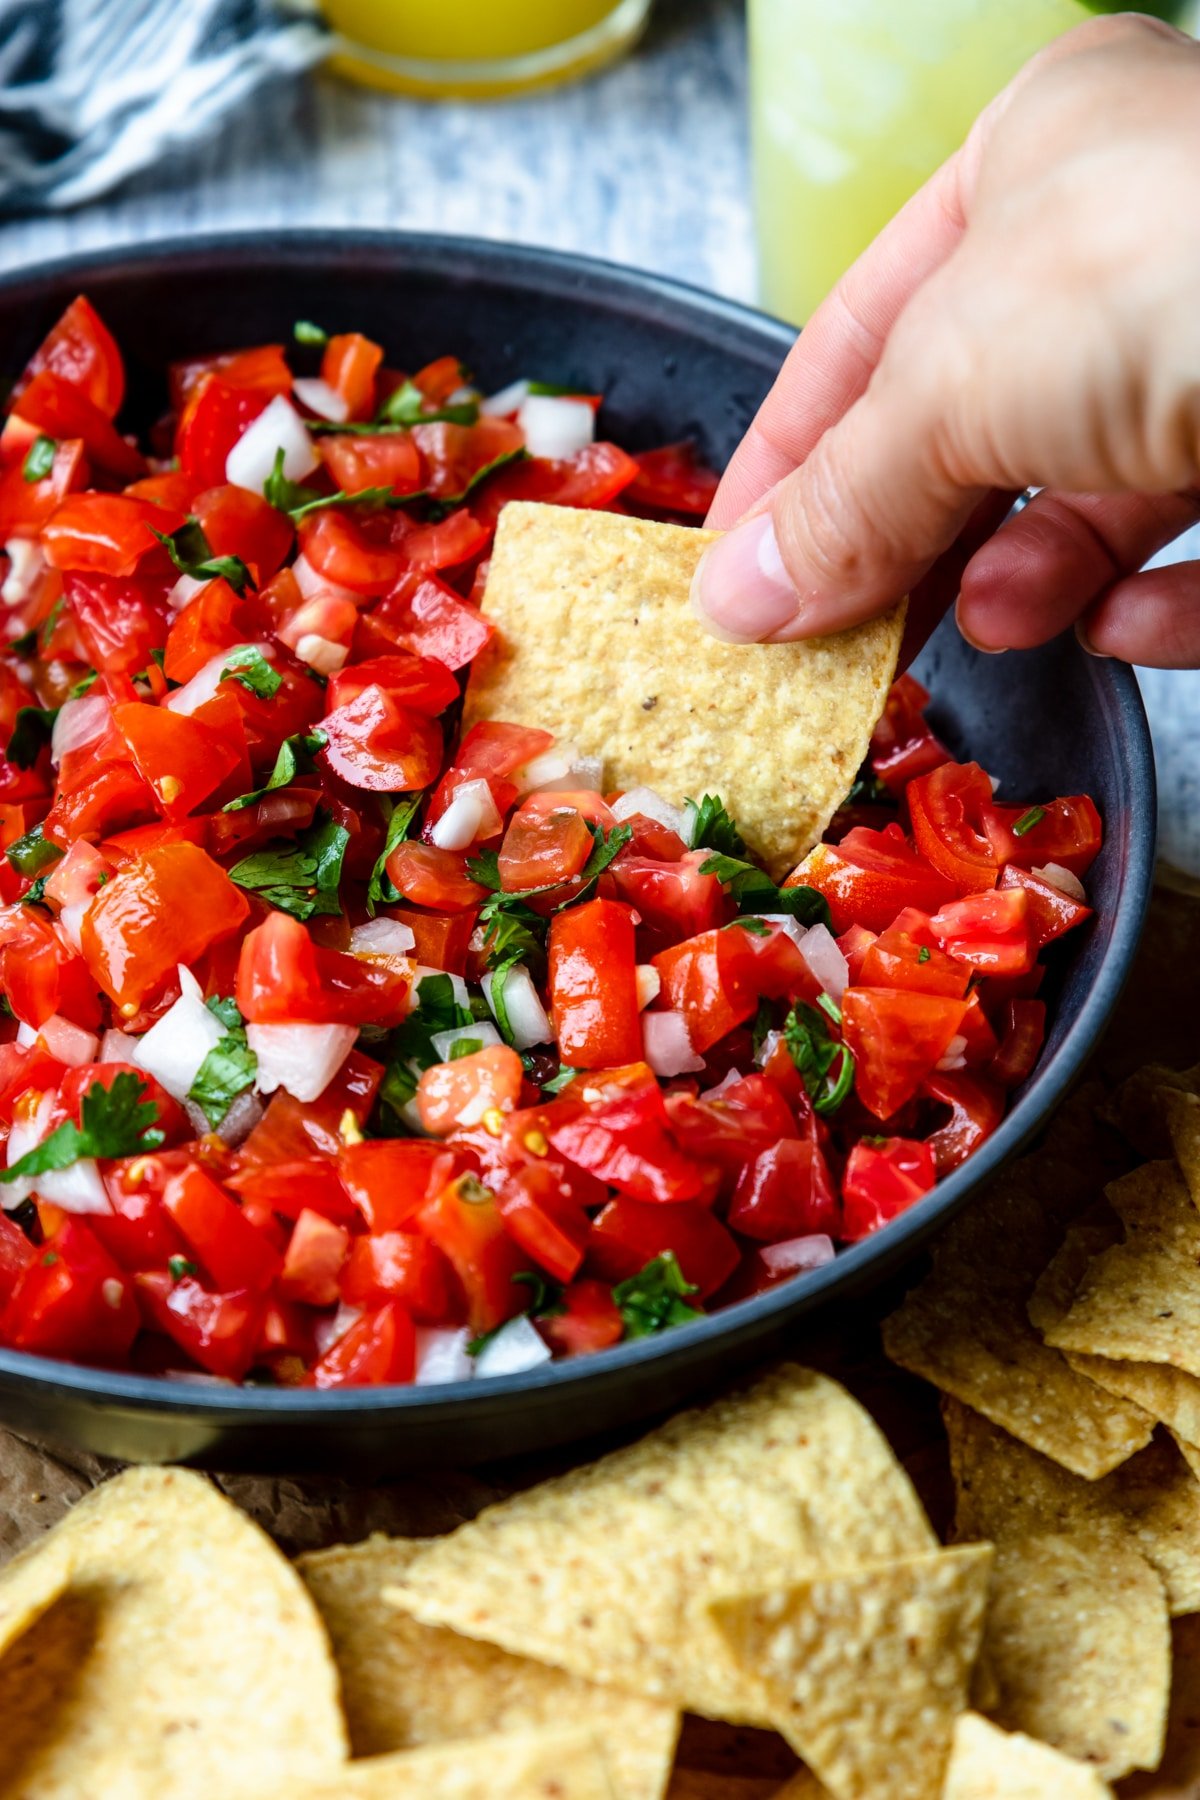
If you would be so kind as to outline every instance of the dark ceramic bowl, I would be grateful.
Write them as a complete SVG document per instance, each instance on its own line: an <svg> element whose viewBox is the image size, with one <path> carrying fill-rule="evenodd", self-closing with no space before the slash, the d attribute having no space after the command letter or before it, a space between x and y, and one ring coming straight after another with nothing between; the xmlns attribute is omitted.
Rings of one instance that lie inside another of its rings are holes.
<svg viewBox="0 0 1200 1800"><path fill-rule="evenodd" d="M800 1322L892 1275L1046 1120L1095 1044L1131 965L1152 880L1155 804L1152 752L1136 681L1128 667L1084 656L1071 636L1033 652L996 657L976 654L948 624L937 633L917 669L935 695L934 723L956 750L980 758L1014 798L1085 791L1096 797L1106 824L1106 845L1088 880L1096 921L1061 954L1047 1050L1006 1120L983 1150L898 1221L815 1272L672 1333L514 1377L441 1387L322 1392L211 1387L75 1366L0 1350L0 1420L29 1435L130 1460L178 1460L225 1469L271 1471L334 1470L366 1477L432 1463L468 1463L577 1439L664 1410L764 1357L794 1347ZM793 339L788 327L734 304L661 279L555 253L439 237L303 232L170 243L64 262L0 278L0 337L5 371L15 371L71 297L85 290L115 333L129 361L129 418L145 424L162 409L164 365L189 354L289 336L293 320L306 317L370 333L414 365L453 350L493 389L527 372L605 393L605 432L631 448L694 435L708 460L722 466L747 426Z"/></svg>

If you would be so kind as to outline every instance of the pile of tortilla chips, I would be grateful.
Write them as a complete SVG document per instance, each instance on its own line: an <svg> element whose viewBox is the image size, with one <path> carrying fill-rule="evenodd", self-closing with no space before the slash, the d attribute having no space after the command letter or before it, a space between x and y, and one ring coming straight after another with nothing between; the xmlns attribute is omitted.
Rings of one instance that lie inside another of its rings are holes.
<svg viewBox="0 0 1200 1800"><path fill-rule="evenodd" d="M995 1544L991 1592L973 1693L977 1706L1000 1726L1044 1742L1109 1780L1160 1765L1172 1696L1173 1618L1200 1610L1200 1067L1180 1073L1153 1066L1132 1075L1112 1098L1088 1089L1076 1094L1039 1152L1014 1165L936 1242L931 1272L884 1325L884 1346L893 1360L941 1388L956 1500L954 1535L967 1542L986 1537Z"/></svg>
<svg viewBox="0 0 1200 1800"><path fill-rule="evenodd" d="M992 1691L1005 1674L1004 1644L1021 1626L1019 1605L993 1624L991 1518L981 1519L978 1541L941 1548L909 1479L867 1412L829 1377L789 1365L705 1409L684 1414L630 1446L508 1499L441 1538L370 1540L303 1555L294 1565L204 1477L182 1470L133 1470L104 1483L0 1574L0 1800L211 1800L353 1800L762 1800L778 1791L792 1800L967 1800L1041 1792L1098 1796L1106 1791L1094 1770L1024 1733L1002 1731L968 1708L972 1686ZM804 1765L786 1781L672 1771L683 1713L778 1731ZM1133 1663L1132 1641L1169 1587L1185 1582L1183 1541L1151 1554L1151 1537L1169 1524L1148 1504L1139 1516L1147 1551L1102 1540L1131 1588L1124 1638L1103 1653ZM1046 1517L1036 1552L1070 1569L1081 1555L1069 1521ZM1154 1728L1140 1685L1121 1680L1123 1713L1140 1755ZM1093 1581L1098 1630L1115 1610L1103 1580ZM1020 1578L1035 1582L1041 1565L1027 1552Z"/></svg>

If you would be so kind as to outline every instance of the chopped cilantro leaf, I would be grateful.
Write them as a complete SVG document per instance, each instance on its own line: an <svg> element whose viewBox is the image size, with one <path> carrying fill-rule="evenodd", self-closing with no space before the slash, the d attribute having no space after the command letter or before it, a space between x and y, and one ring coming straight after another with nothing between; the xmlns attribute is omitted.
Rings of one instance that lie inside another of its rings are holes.
<svg viewBox="0 0 1200 1800"><path fill-rule="evenodd" d="M519 447L503 453L473 472L462 489L451 495L440 495L430 501L428 515L431 520L439 520L468 500L478 487L501 468L513 462L526 460L528 454L524 448Z"/></svg>
<svg viewBox="0 0 1200 1800"><path fill-rule="evenodd" d="M816 890L805 885L778 887L765 872L753 864L717 851L701 864L700 873L716 875L742 913L764 914L779 913L788 914L807 926L820 923L831 926L831 914L825 897Z"/></svg>
<svg viewBox="0 0 1200 1800"><path fill-rule="evenodd" d="M82 697L88 693L98 678L98 671L93 669L86 672L71 688L68 697L73 699Z"/></svg>
<svg viewBox="0 0 1200 1800"><path fill-rule="evenodd" d="M66 605L65 597L61 595L55 601L38 629L38 645L44 653L49 646Z"/></svg>
<svg viewBox="0 0 1200 1800"><path fill-rule="evenodd" d="M760 998L758 1004L752 1029L752 1049L756 1060L768 1035L774 1027L772 1003L766 998Z"/></svg>
<svg viewBox="0 0 1200 1800"><path fill-rule="evenodd" d="M44 838L42 825L38 824L8 846L6 854L11 866L19 873L32 879L61 859L63 852L59 847Z"/></svg>
<svg viewBox="0 0 1200 1800"><path fill-rule="evenodd" d="M65 1168L84 1158L118 1158L159 1148L165 1139L162 1130L154 1129L158 1116L158 1106L142 1098L147 1091L147 1083L135 1074L125 1071L118 1073L107 1088L101 1081L95 1082L81 1100L81 1126L69 1120L58 1126L45 1140L0 1173L0 1182L29 1178Z"/></svg>
<svg viewBox="0 0 1200 1800"><path fill-rule="evenodd" d="M200 1107L212 1128L217 1130L227 1115L234 1100L253 1085L257 1071L257 1059L254 1051L249 1048L245 1030L240 1026L224 1035L206 1055L189 1089L188 1098Z"/></svg>
<svg viewBox="0 0 1200 1800"><path fill-rule="evenodd" d="M282 675L268 662L259 646L251 644L238 646L229 652L220 679L233 678L258 698L272 699L282 684Z"/></svg>
<svg viewBox="0 0 1200 1800"><path fill-rule="evenodd" d="M479 417L479 403L475 400L467 400L426 411L426 397L413 381L407 379L388 398L380 409L377 422L408 427L418 424L445 422L461 425L473 425Z"/></svg>
<svg viewBox="0 0 1200 1800"><path fill-rule="evenodd" d="M295 734L285 739L280 747L272 773L265 786L241 796L227 803L222 810L228 812L235 812L256 804L270 792L289 785L300 775L313 773L315 769L314 758L327 742L325 735L318 730L309 734Z"/></svg>
<svg viewBox="0 0 1200 1800"><path fill-rule="evenodd" d="M21 769L30 769L35 765L43 749L49 744L53 728L59 709L23 706L18 709L13 729L5 754L8 761Z"/></svg>
<svg viewBox="0 0 1200 1800"><path fill-rule="evenodd" d="M41 480L50 474L53 464L57 446L55 440L50 436L43 434L38 436L30 447L24 460L22 471L24 480L31 484Z"/></svg>
<svg viewBox="0 0 1200 1800"><path fill-rule="evenodd" d="M895 804L895 798L881 778L870 768L869 764L865 764L856 777L842 806Z"/></svg>
<svg viewBox="0 0 1200 1800"><path fill-rule="evenodd" d="M746 848L736 825L719 797L705 794L699 802L689 798L684 802L687 822L686 835L690 847L710 849L731 857L740 857Z"/></svg>
<svg viewBox="0 0 1200 1800"><path fill-rule="evenodd" d="M755 936L765 937L770 935L771 927L764 919L752 915L738 916L721 929L728 930L736 927L745 930Z"/></svg>
<svg viewBox="0 0 1200 1800"><path fill-rule="evenodd" d="M277 452L273 468L264 485L264 498L276 509L286 513L294 523L320 510L336 506L398 504L421 496L416 495L399 497L387 486L365 488L353 494L340 490L330 494L323 494L316 489L291 480L284 473L285 452L281 449ZM350 428L338 425L332 428L342 433Z"/></svg>
<svg viewBox="0 0 1200 1800"><path fill-rule="evenodd" d="M624 1322L626 1337L635 1338L654 1334L705 1316L700 1310L688 1303L688 1297L698 1291L696 1285L687 1283L674 1252L667 1251L648 1262L638 1274L613 1287L612 1294Z"/></svg>
<svg viewBox="0 0 1200 1800"><path fill-rule="evenodd" d="M423 795L395 802L388 818L383 848L373 868L367 890L367 910L373 916L377 904L395 904L404 899L387 874L386 863L392 853L408 836L422 800Z"/></svg>
<svg viewBox="0 0 1200 1800"><path fill-rule="evenodd" d="M561 1065L558 1073L548 1081L541 1084L543 1093L557 1095L578 1076L579 1070L566 1065Z"/></svg>
<svg viewBox="0 0 1200 1800"><path fill-rule="evenodd" d="M801 1076L817 1113L825 1116L836 1111L852 1090L854 1078L854 1059L848 1047L832 1038L821 1012L806 1003L802 1003L788 1013L784 1026L784 1041L794 1064ZM840 1057L840 1063L836 1080L831 1080L830 1072Z"/></svg>
<svg viewBox="0 0 1200 1800"><path fill-rule="evenodd" d="M26 657L34 654L38 645L38 633L36 628L31 628L12 641L8 647L13 654L19 657Z"/></svg>
<svg viewBox="0 0 1200 1800"><path fill-rule="evenodd" d="M1014 835L1021 837L1025 836L1044 820L1046 816L1046 809L1042 806L1036 805L1023 814L1014 824L1012 828Z"/></svg>
<svg viewBox="0 0 1200 1800"><path fill-rule="evenodd" d="M48 877L45 873L36 878L26 893L20 897L20 905L45 905L45 888Z"/></svg>
<svg viewBox="0 0 1200 1800"><path fill-rule="evenodd" d="M582 884L579 891L562 903L563 908L589 899L599 875L604 872L632 837L632 827L620 824L607 833L602 826L588 824L593 837L593 848L584 867L573 880ZM491 890L497 898L496 904L507 908L514 902L521 902L532 896L550 892L566 883L551 883L513 892L502 891L498 865L498 853L493 850L485 850L467 863L468 872L477 883ZM480 920L487 917L489 903L485 901Z"/></svg>
<svg viewBox="0 0 1200 1800"><path fill-rule="evenodd" d="M236 556L214 557L198 519L191 515L174 533L164 534L150 527L151 532L167 550L173 564L180 573L201 581L223 578L238 595L243 594L250 577L246 564Z"/></svg>
<svg viewBox="0 0 1200 1800"><path fill-rule="evenodd" d="M207 1008L228 1030L232 1031L242 1028L243 1020L235 999L214 995L206 999L205 1004Z"/></svg>
<svg viewBox="0 0 1200 1800"><path fill-rule="evenodd" d="M304 922L318 914L340 914L339 887L344 856L350 840L347 829L324 816L291 844L263 848L238 862L228 873L235 883L256 892L271 905Z"/></svg>
<svg viewBox="0 0 1200 1800"><path fill-rule="evenodd" d="M297 320L293 327L293 338L297 343L321 347L325 346L329 340L329 333L317 324L308 320Z"/></svg>
<svg viewBox="0 0 1200 1800"><path fill-rule="evenodd" d="M448 1060L452 1062L480 1052L484 1047L482 1039L475 1037L465 1037L455 1041L450 1047Z"/></svg>
<svg viewBox="0 0 1200 1800"><path fill-rule="evenodd" d="M929 962L931 958L931 950L929 946L921 946L918 951L918 955L917 960L920 965Z"/></svg>
<svg viewBox="0 0 1200 1800"><path fill-rule="evenodd" d="M178 1281L190 1276L195 1276L198 1272L198 1264L181 1255L173 1255L168 1260L168 1271L174 1281Z"/></svg>
<svg viewBox="0 0 1200 1800"><path fill-rule="evenodd" d="M432 1066L441 1059L431 1043L435 1033L473 1024L472 1011L456 1002L453 979L447 974L426 975L418 982L416 990L417 1005L391 1035L388 1046L388 1066L380 1091L380 1100L397 1112L415 1095L419 1071Z"/></svg>
<svg viewBox="0 0 1200 1800"><path fill-rule="evenodd" d="M515 1319L558 1316L565 1312L562 1287L546 1278L539 1272L530 1270L514 1273L511 1278L512 1282L530 1288L530 1300L528 1306L470 1341L467 1346L467 1352L473 1358L478 1357Z"/></svg>

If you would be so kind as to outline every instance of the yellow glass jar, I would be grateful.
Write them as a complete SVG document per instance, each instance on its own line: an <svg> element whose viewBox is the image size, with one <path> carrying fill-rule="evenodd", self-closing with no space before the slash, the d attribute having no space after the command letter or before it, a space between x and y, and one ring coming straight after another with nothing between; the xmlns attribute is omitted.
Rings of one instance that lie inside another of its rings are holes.
<svg viewBox="0 0 1200 1800"><path fill-rule="evenodd" d="M485 98L523 92L587 74L627 50L640 37L653 0L323 0L323 8L336 36L331 66L355 80L396 92L427 98L450 97Z"/></svg>

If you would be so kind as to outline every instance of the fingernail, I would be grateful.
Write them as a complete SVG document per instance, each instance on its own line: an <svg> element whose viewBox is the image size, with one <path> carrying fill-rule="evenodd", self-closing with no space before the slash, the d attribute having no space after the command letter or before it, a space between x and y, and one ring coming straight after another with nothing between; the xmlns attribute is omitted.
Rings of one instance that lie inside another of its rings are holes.
<svg viewBox="0 0 1200 1800"><path fill-rule="evenodd" d="M999 647L986 645L978 641L964 624L960 602L956 603L955 612L955 620L957 628L960 634L969 645L978 652L989 655L998 655L1006 653L1005 647Z"/></svg>
<svg viewBox="0 0 1200 1800"><path fill-rule="evenodd" d="M1078 619L1075 624L1074 631L1078 642L1083 650L1089 655L1097 659L1106 660L1112 660L1110 653L1105 652L1096 648L1087 636L1085 623L1085 619Z"/></svg>
<svg viewBox="0 0 1200 1800"><path fill-rule="evenodd" d="M733 529L707 550L697 567L690 591L693 610L710 633L727 642L755 642L764 640L795 618L799 604L797 593L781 558L770 514L763 514Z"/></svg>

